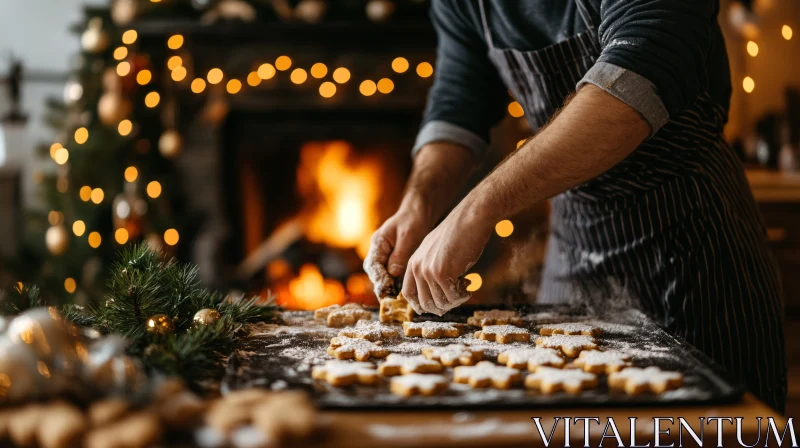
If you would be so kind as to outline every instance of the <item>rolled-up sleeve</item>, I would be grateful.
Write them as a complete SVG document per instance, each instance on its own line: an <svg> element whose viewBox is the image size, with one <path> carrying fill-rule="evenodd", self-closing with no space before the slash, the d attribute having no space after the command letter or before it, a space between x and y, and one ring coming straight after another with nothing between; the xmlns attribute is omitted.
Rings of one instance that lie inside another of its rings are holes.
<svg viewBox="0 0 800 448"><path fill-rule="evenodd" d="M692 104L700 93L708 87L707 60L710 49L715 43L713 32L716 26L718 7L716 0L602 0L600 9L601 21L599 32L602 52L596 64L579 83L577 88L588 83L598 86L636 109L651 126L651 135L668 122L670 116L678 113Z"/></svg>
<svg viewBox="0 0 800 448"><path fill-rule="evenodd" d="M432 0L430 15L438 37L436 72L430 93L422 125L412 152L413 156L426 144L438 141L447 141L467 148L480 160L485 155L489 142L489 130L504 116L506 94L505 89L494 67L489 59L487 46L480 31L480 18L474 15L477 8L469 8L468 1L458 0Z"/></svg>

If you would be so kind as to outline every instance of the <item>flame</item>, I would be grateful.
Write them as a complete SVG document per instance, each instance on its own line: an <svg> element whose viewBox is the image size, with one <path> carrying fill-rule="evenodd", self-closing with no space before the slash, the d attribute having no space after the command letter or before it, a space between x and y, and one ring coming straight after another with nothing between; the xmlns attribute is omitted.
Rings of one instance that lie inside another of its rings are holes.
<svg viewBox="0 0 800 448"><path fill-rule="evenodd" d="M345 292L343 285L338 281L324 278L318 268L312 264L305 264L300 269L298 276L289 281L288 286L288 293L279 299L279 304L288 306L294 309L298 309L311 310L335 304L344 304Z"/></svg>

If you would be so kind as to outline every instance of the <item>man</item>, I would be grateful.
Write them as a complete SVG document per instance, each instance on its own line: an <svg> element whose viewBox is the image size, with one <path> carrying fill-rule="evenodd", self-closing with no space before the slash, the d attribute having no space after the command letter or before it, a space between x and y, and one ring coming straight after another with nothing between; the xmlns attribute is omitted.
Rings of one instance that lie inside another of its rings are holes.
<svg viewBox="0 0 800 448"><path fill-rule="evenodd" d="M591 0L545 1L432 0L431 16L438 34L437 72L423 124L414 149L414 166L401 207L373 236L371 252L365 264L378 292L385 291L393 277L403 278L402 291L417 312L442 314L469 299L462 277L478 259L496 223L542 200L551 199L551 231L539 302L614 300L621 294L631 298L670 332L689 341L739 377L752 392L780 411L785 403L786 379L779 277L742 168L722 136L729 103L730 77L723 39L717 22L718 4L713 0ZM503 161L437 224L446 213L470 173L488 149L488 131L504 114L507 88L521 104L536 135Z"/></svg>

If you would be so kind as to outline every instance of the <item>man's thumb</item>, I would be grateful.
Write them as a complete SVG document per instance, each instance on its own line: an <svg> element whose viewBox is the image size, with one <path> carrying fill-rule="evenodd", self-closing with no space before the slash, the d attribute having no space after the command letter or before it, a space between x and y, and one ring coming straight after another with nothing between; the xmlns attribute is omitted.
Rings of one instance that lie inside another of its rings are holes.
<svg viewBox="0 0 800 448"><path fill-rule="evenodd" d="M399 277L403 275L410 257L413 255L414 247L408 240L401 240L403 241L398 241L389 258L387 264L387 269L389 274L394 277Z"/></svg>

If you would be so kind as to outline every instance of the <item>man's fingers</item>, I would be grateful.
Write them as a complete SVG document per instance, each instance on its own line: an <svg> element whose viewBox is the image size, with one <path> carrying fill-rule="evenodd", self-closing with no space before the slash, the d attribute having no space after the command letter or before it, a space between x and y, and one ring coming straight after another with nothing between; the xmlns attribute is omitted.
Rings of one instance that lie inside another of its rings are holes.
<svg viewBox="0 0 800 448"><path fill-rule="evenodd" d="M413 310L418 314L423 314L423 310L421 308L419 304L417 289L415 281L413 275L409 269L406 273L404 278L402 292L403 295L409 303Z"/></svg>
<svg viewBox="0 0 800 448"><path fill-rule="evenodd" d="M419 300L420 306L425 312L433 313L439 315L440 311L433 300L431 292L427 283L422 276L415 276L418 296Z"/></svg>
<svg viewBox="0 0 800 448"><path fill-rule="evenodd" d="M451 308L449 304L449 299L444 290L440 286L435 274L429 269L424 273L426 281L431 293L433 301L437 310L435 314L441 316Z"/></svg>
<svg viewBox="0 0 800 448"><path fill-rule="evenodd" d="M420 242L417 238L401 228L398 232L396 243L393 248L386 264L389 274L395 277L401 276L404 272L410 258L418 246Z"/></svg>
<svg viewBox="0 0 800 448"><path fill-rule="evenodd" d="M390 254L392 250L392 246L387 237L377 232L372 238L370 248L364 262L363 267L374 286L374 292L379 299L394 293L394 280L391 275L387 272L386 265Z"/></svg>

